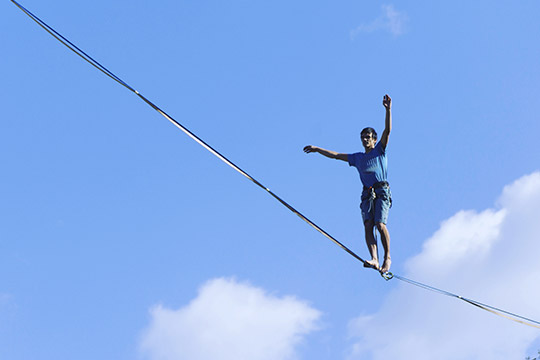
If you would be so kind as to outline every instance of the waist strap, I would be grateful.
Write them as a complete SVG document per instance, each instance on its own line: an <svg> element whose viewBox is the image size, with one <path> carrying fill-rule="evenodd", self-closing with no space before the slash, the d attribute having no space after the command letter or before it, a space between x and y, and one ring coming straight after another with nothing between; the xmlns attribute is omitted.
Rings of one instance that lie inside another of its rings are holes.
<svg viewBox="0 0 540 360"><path fill-rule="evenodd" d="M385 187L389 187L389 183L386 181L380 181L382 182L377 182L370 187L363 186L364 190L369 189L379 189Z"/></svg>

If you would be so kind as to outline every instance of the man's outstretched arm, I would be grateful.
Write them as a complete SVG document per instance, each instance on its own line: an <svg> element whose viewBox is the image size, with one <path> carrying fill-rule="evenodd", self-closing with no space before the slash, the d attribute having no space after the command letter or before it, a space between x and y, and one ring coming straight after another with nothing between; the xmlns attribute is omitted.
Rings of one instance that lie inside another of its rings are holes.
<svg viewBox="0 0 540 360"><path fill-rule="evenodd" d="M319 147L309 145L304 147L304 152L309 153L315 152L320 153L320 154L329 158L336 159L344 161L348 161L348 155L343 153L339 153L321 148Z"/></svg>
<svg viewBox="0 0 540 360"><path fill-rule="evenodd" d="M381 137L381 145L385 148L387 147L390 131L391 133L392 125L391 104L391 98L386 94L383 98L383 106L384 106L386 110L385 123L385 127Z"/></svg>

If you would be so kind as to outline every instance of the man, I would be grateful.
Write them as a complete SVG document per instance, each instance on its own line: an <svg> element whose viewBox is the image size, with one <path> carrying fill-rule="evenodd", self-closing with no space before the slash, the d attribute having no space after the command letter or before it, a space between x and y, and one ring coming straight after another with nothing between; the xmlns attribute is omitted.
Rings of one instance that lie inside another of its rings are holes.
<svg viewBox="0 0 540 360"><path fill-rule="evenodd" d="M349 165L357 168L363 185L361 208L365 231L365 238L371 259L365 262L363 266L374 268L385 274L390 270L391 263L390 250L390 237L386 225L388 212L392 202L390 190L387 180L387 166L386 149L392 126L391 109L391 98L386 94L383 98L383 105L386 110L385 127L379 142L377 144L377 134L374 129L369 127L362 130L361 138L365 151L351 154L338 153L309 145L304 148L305 153L317 152L329 158L347 161ZM384 250L384 261L382 267L379 266L377 243L374 236L374 229L375 225L379 232Z"/></svg>

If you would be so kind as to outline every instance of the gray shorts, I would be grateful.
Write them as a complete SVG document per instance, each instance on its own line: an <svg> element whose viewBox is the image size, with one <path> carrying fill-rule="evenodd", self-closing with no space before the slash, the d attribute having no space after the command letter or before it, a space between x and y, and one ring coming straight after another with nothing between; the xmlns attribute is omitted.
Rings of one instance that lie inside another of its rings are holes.
<svg viewBox="0 0 540 360"><path fill-rule="evenodd" d="M362 201L360 205L364 224L367 220L371 220L375 223L382 223L386 225L389 211L392 205L392 200L390 188L388 186L384 186L377 189L364 189L362 193Z"/></svg>

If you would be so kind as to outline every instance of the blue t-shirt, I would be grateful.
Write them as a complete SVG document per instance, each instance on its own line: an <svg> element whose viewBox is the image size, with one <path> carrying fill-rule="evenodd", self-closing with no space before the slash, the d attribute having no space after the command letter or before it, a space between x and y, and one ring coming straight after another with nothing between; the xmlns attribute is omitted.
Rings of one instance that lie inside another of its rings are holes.
<svg viewBox="0 0 540 360"><path fill-rule="evenodd" d="M354 166L358 171L362 182L364 186L369 187L373 186L376 182L387 181L387 159L385 150L382 146L380 141L375 145L374 149L367 153L360 152L352 154L348 154L348 162L350 166Z"/></svg>

